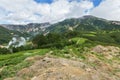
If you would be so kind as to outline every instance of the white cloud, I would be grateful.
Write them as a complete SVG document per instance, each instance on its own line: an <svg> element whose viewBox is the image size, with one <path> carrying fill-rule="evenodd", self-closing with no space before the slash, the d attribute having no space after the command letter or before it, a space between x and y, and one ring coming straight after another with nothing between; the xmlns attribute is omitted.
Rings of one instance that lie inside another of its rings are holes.
<svg viewBox="0 0 120 80"><path fill-rule="evenodd" d="M120 0L103 0L99 6L95 7L93 5L92 0L79 0L79 3L78 0L54 0L54 2L50 4L44 3L37 3L33 0L0 0L0 23L5 23L22 24L32 22L40 23L45 22L57 22L67 18L76 17L80 17L86 14L89 14L103 18L111 20L120 20ZM87 11L87 13L84 12Z"/></svg>
<svg viewBox="0 0 120 80"><path fill-rule="evenodd" d="M86 15L85 11L88 10L89 12L89 9L93 8L93 3L88 0L82 0L79 2L78 2L75 0L74 0L71 2L68 1L70 0L54 0L54 2L50 4L44 3L45 4L39 3L37 3L33 0L0 0L0 21L5 22L16 24L16 23L18 24L29 22L49 22L47 21L52 22L56 22L62 20L66 18L77 17L83 16L85 13Z"/></svg>
<svg viewBox="0 0 120 80"><path fill-rule="evenodd" d="M100 5L92 10L91 14L99 17L111 20L119 20L120 22L120 0L104 0Z"/></svg>

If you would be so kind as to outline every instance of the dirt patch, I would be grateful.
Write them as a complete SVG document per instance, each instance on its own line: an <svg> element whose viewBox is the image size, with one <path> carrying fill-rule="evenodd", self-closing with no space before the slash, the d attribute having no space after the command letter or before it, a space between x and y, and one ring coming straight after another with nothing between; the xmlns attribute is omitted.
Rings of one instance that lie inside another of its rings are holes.
<svg viewBox="0 0 120 80"><path fill-rule="evenodd" d="M97 45L99 46L95 46L94 49L93 47L91 51L97 53L102 54L108 59L113 59L111 58L116 57L120 58L120 48L113 46L107 46Z"/></svg>
<svg viewBox="0 0 120 80"><path fill-rule="evenodd" d="M99 64L101 64L101 67L99 67L96 69L93 67L88 65L84 62L82 61L66 59L62 58L58 58L50 56L33 56L35 57L30 57L24 60L30 61L34 61L34 64L31 66L27 68L25 68L19 71L14 78L9 78L4 80L118 80L120 79L119 77L119 73L116 74L116 76L112 76L110 75L111 73L111 67L108 67L111 65L101 63L100 61ZM87 59L91 61L89 62L93 62L93 63L98 60L95 56L90 56L93 58L91 59ZM91 60L93 59L96 58L94 59L96 60ZM103 71L100 71L101 70Z"/></svg>

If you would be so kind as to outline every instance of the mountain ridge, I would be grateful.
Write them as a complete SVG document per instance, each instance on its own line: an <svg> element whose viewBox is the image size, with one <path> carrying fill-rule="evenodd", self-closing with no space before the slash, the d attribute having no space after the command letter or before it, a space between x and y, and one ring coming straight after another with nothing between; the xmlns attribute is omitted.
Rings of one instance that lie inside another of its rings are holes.
<svg viewBox="0 0 120 80"><path fill-rule="evenodd" d="M46 29L49 31L54 32L60 33L58 32L62 33L60 32L65 32L69 30L69 27L73 28L73 30L78 31L91 31L106 30L111 30L118 29L116 30L120 29L120 24L119 26L120 22L119 21L115 22L117 21L110 21L105 19L92 16L89 15L85 16L78 18L65 19L65 20L52 25Z"/></svg>
<svg viewBox="0 0 120 80"><path fill-rule="evenodd" d="M1 25L4 27L10 30L13 30L21 32L25 32L34 34L36 32L40 32L41 30L41 32L45 30L45 28L49 26L51 24L47 22L45 23L31 23L23 25L18 24L20 25L11 24L7 24Z"/></svg>
<svg viewBox="0 0 120 80"><path fill-rule="evenodd" d="M85 30L88 31L105 30L109 30L120 29L120 21L114 21L108 20L101 18L96 17L91 15L86 15L78 18L74 18L66 19L62 21L52 24L48 22L44 23L31 23L23 25L8 24L2 25L4 27L10 30L14 30L22 32L26 32L31 34L31 33L35 35L35 34L44 33L44 34L50 32L56 32L58 33L61 32L59 33L64 32L70 30L72 30L85 31Z"/></svg>

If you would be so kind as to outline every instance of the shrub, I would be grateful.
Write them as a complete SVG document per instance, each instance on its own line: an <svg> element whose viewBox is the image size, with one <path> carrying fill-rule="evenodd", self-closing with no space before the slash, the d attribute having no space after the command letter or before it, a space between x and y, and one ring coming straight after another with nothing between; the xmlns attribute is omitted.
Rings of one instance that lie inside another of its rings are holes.
<svg viewBox="0 0 120 80"><path fill-rule="evenodd" d="M6 48L0 48L0 54L6 54L11 53L10 50L9 50Z"/></svg>

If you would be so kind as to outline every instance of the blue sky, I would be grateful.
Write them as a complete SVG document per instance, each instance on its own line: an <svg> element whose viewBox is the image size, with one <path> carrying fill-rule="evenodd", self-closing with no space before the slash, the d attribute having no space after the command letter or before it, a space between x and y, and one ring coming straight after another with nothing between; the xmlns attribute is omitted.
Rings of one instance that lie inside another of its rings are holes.
<svg viewBox="0 0 120 80"><path fill-rule="evenodd" d="M120 0L0 0L0 24L19 24L36 23L41 23L46 22L55 23L63 20L69 18L76 18L81 17L85 15L91 15L102 18L110 20L116 20L120 21ZM10 5L13 4L15 5Z"/></svg>
<svg viewBox="0 0 120 80"><path fill-rule="evenodd" d="M34 0L38 3L46 3L50 4L54 1L52 0ZM102 1L103 0L91 0L92 3L93 1L94 6L98 6ZM76 1L74 0L68 0L71 1ZM79 1L81 0L76 0Z"/></svg>
<svg viewBox="0 0 120 80"><path fill-rule="evenodd" d="M53 0L35 0L36 2L41 3L49 3L49 4L53 2Z"/></svg>
<svg viewBox="0 0 120 80"><path fill-rule="evenodd" d="M102 1L103 0L92 0L94 5L94 6L98 6Z"/></svg>

